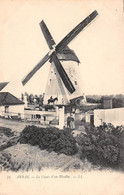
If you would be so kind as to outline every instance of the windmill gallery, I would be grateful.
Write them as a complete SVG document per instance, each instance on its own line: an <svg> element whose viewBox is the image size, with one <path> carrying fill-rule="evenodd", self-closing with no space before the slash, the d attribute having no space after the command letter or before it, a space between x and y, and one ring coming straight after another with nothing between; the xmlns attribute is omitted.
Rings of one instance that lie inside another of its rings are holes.
<svg viewBox="0 0 124 195"><path fill-rule="evenodd" d="M34 109L30 108L25 103L25 109L23 118L33 121L33 120L37 120L44 124L49 125L47 124L59 125L60 128L63 128L64 126L68 126L68 124L65 125L65 121L67 121L67 117L73 118L72 114L78 113L78 117L83 117L81 110L82 107L87 110L90 110L91 107L96 107L99 105L93 104L88 104L84 94L81 90L79 83L79 64L80 62L74 51L69 48L68 45L75 37L95 19L98 14L97 11L94 11L87 17L64 37L56 46L56 44L48 28L43 20L40 23L40 27L50 50L34 68L26 75L22 81L23 87L28 82L30 82L30 80L44 64L48 61L50 62L50 69L48 78L46 88L43 99L43 103L38 109Z"/></svg>

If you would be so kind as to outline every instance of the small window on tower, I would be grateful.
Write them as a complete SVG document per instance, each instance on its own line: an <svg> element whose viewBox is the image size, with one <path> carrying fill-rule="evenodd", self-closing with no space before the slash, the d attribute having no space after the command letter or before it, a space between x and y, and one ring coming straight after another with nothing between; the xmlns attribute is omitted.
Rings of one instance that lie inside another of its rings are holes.
<svg viewBox="0 0 124 195"><path fill-rule="evenodd" d="M75 81L75 85L77 85L77 81Z"/></svg>
<svg viewBox="0 0 124 195"><path fill-rule="evenodd" d="M51 84L51 80L50 78L50 82Z"/></svg>

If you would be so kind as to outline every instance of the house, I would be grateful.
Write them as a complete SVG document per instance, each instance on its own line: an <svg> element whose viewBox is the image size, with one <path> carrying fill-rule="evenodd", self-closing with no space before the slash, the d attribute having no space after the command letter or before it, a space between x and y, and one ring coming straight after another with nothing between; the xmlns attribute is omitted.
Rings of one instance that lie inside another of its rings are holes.
<svg viewBox="0 0 124 195"><path fill-rule="evenodd" d="M23 118L24 116L24 102L23 102L10 93L8 92L0 92L0 116L2 116L6 118L13 117L18 117L16 116Z"/></svg>
<svg viewBox="0 0 124 195"><path fill-rule="evenodd" d="M19 79L14 79L9 82L0 83L0 86L4 86L3 87L0 91L3 92L8 92L12 94L16 97L20 99L21 98L21 94L23 91L24 90L21 82Z"/></svg>

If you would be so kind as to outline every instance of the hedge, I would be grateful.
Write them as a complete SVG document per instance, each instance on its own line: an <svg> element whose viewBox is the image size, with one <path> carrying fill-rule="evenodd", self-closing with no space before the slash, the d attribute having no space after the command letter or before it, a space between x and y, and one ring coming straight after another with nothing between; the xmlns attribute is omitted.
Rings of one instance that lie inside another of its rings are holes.
<svg viewBox="0 0 124 195"><path fill-rule="evenodd" d="M50 152L53 151L54 151L60 154L61 153L63 153L67 155L73 155L77 153L78 149L76 145L76 141L71 134L71 133L65 130L60 130L54 127L42 128L34 126L26 126L22 132L21 131L19 142L22 144L29 144L35 146L35 145L39 146L39 148L43 150L45 149Z"/></svg>

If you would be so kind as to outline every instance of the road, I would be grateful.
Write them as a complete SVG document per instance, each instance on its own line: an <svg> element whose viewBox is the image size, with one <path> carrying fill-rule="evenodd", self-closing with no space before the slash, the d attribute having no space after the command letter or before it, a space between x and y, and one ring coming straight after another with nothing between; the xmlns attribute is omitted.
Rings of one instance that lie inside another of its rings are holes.
<svg viewBox="0 0 124 195"><path fill-rule="evenodd" d="M46 127L45 125L29 122L17 121L10 119L6 119L0 118L0 126L3 127L9 128L13 130L13 131L20 132L24 129L26 125L33 125L41 127ZM73 135L74 137L79 134L83 131L84 131L84 126L81 126L81 130L79 129L80 130L74 129L73 131Z"/></svg>
<svg viewBox="0 0 124 195"><path fill-rule="evenodd" d="M3 127L9 128L13 130L13 131L20 132L23 130L26 125L33 125L41 127L46 127L44 126L43 125L31 122L16 121L11 119L6 119L0 118L0 126Z"/></svg>
<svg viewBox="0 0 124 195"><path fill-rule="evenodd" d="M0 118L0 126L3 127L9 128L13 130L14 131L21 132L24 128L27 124L28 125L29 124L24 122L11 120L10 119L8 120L9 119L4 119Z"/></svg>

